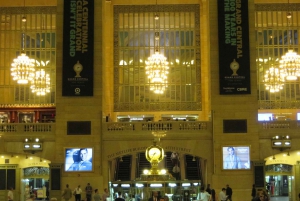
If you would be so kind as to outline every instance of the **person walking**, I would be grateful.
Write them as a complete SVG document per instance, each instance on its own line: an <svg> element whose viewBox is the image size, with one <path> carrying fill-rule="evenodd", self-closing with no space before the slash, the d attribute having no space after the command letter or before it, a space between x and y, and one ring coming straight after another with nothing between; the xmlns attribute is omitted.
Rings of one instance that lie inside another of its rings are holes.
<svg viewBox="0 0 300 201"><path fill-rule="evenodd" d="M255 184L253 184L252 189L252 193L251 194L253 200L256 196L256 191Z"/></svg>
<svg viewBox="0 0 300 201"><path fill-rule="evenodd" d="M92 195L92 185L91 187L90 183L88 183L85 189L86 193L86 201L91 201Z"/></svg>
<svg viewBox="0 0 300 201"><path fill-rule="evenodd" d="M104 188L104 192L102 196L102 200L105 201L107 201L107 198L110 196L107 188Z"/></svg>
<svg viewBox="0 0 300 201"><path fill-rule="evenodd" d="M94 201L100 201L101 199L101 197L100 197L98 189L95 189L94 191L95 193L93 197L94 199Z"/></svg>
<svg viewBox="0 0 300 201"><path fill-rule="evenodd" d="M201 190L200 195L200 196L199 200L202 201L211 201L211 195L209 193L205 191L204 187L201 187L200 192Z"/></svg>
<svg viewBox="0 0 300 201"><path fill-rule="evenodd" d="M75 201L81 201L81 195L82 191L80 187L80 185L78 185L77 189L76 187L74 191L75 197Z"/></svg>
<svg viewBox="0 0 300 201"><path fill-rule="evenodd" d="M229 187L229 184L226 185L226 190L227 200L228 200L232 201L232 195L233 193L232 188Z"/></svg>
<svg viewBox="0 0 300 201"><path fill-rule="evenodd" d="M13 201L14 197L13 191L13 187L10 187L9 192L8 190L7 200L9 201Z"/></svg>
<svg viewBox="0 0 300 201"><path fill-rule="evenodd" d="M226 193L226 189L224 188L223 187L219 194L219 197L220 201L226 201L227 199Z"/></svg>
<svg viewBox="0 0 300 201"><path fill-rule="evenodd" d="M124 197L123 199L122 196L122 195L120 191L118 193L118 198L115 199L115 201L125 201Z"/></svg>
<svg viewBox="0 0 300 201"><path fill-rule="evenodd" d="M65 188L63 193L62 196L63 197L65 201L69 201L71 199L72 195L72 190L70 189L68 184L66 184L66 188Z"/></svg>

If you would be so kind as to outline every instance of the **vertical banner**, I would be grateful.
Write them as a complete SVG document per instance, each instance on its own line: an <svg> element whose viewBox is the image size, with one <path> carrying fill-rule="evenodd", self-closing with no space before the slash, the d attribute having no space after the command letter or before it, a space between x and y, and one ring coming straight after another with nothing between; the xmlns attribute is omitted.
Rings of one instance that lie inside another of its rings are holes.
<svg viewBox="0 0 300 201"><path fill-rule="evenodd" d="M250 83L250 64L249 41L249 34L248 11L248 0L218 0L218 25L219 53L219 69L220 91L220 95L243 94L251 94Z"/></svg>
<svg viewBox="0 0 300 201"><path fill-rule="evenodd" d="M62 96L93 96L93 69L94 53L93 55L94 47L94 4L94 0L64 0L64 8L63 31L63 65Z"/></svg>

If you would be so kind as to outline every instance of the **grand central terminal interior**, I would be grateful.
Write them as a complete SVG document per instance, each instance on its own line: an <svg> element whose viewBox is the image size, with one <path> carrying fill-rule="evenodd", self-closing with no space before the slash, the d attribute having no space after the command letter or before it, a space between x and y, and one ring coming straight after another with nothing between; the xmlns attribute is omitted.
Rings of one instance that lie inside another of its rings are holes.
<svg viewBox="0 0 300 201"><path fill-rule="evenodd" d="M32 195L38 200L48 200L53 197L63 201L62 192L68 183L73 191L79 184L83 191L88 183L102 195L105 188L109 190L109 200L115 199L117 192L121 192L126 201L147 201L155 190L171 201L199 200L200 188L210 186L217 194L228 185L233 189L233 200L246 201L252 199L251 192L253 183L257 191L266 191L273 201L296 201L300 192L300 61L299 39L300 23L300 3L296 0L160 0L15 0L0 2L0 200L7 200L8 188L14 188L14 201L26 201Z"/></svg>

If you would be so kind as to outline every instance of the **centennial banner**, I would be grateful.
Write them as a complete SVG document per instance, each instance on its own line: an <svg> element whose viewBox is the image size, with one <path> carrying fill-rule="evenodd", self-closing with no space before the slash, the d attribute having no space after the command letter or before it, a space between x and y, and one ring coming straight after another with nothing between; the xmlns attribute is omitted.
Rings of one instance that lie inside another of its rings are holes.
<svg viewBox="0 0 300 201"><path fill-rule="evenodd" d="M94 40L93 36L94 34L94 0L64 0L64 9L63 32L63 71L62 96L93 96L93 80Z"/></svg>
<svg viewBox="0 0 300 201"><path fill-rule="evenodd" d="M251 94L250 83L250 64L249 41L249 33L248 10L248 0L218 0L218 25L219 53L219 70L220 90L220 94L224 95L239 94Z"/></svg>

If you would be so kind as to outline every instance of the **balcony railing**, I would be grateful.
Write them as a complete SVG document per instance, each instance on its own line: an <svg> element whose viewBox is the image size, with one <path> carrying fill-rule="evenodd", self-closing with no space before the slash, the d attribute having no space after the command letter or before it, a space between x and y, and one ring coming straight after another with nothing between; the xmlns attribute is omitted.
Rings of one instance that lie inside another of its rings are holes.
<svg viewBox="0 0 300 201"><path fill-rule="evenodd" d="M18 134L27 133L25 134L32 133L51 133L55 134L55 123L7 123L9 124L4 123L2 124L0 124L0 133L4 133L2 134L9 133L14 133Z"/></svg>
<svg viewBox="0 0 300 201"><path fill-rule="evenodd" d="M159 122L108 122L103 123L103 131L106 132L111 132L130 131L134 132L147 131L187 131L185 130L194 131L210 131L211 129L211 122L207 122L187 121L161 122L163 121Z"/></svg>

